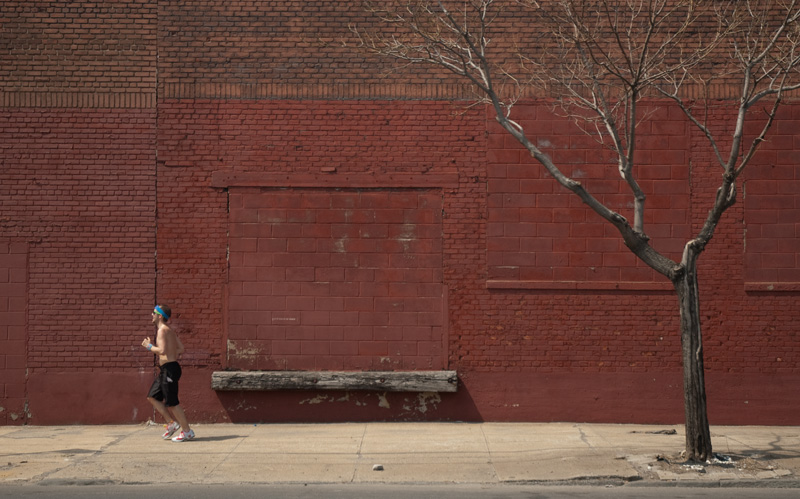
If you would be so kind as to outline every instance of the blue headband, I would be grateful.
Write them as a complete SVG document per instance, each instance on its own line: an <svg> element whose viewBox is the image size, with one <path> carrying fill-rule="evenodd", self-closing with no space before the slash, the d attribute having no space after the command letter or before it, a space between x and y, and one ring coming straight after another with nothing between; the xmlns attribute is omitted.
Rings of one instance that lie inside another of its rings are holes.
<svg viewBox="0 0 800 499"><path fill-rule="evenodd" d="M163 309L159 306L157 306L159 305L155 306L154 311L159 314L166 320L168 320L169 319L169 315L165 313Z"/></svg>

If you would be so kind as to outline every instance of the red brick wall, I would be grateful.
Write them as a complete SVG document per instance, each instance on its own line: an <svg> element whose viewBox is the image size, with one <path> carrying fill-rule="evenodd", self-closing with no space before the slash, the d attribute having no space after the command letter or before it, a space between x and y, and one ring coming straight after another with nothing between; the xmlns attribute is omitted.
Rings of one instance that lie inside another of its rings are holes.
<svg viewBox="0 0 800 499"><path fill-rule="evenodd" d="M203 96L217 85L234 84L237 89L230 92L258 92L261 85L276 89L282 85L306 87L308 92L314 92L314 86L354 85L363 88L373 85L387 88L387 75L393 73L393 63L379 60L354 48L357 41L350 31L349 26L374 27L376 18L363 10L363 3L357 0L329 1L290 1L282 2L197 0L190 3L174 0L159 2L159 81L168 97L174 92L191 90ZM410 77L390 84L440 85L444 78L456 81L448 72L409 67L403 74ZM221 97L237 97L222 93ZM350 93L345 88L338 92Z"/></svg>
<svg viewBox="0 0 800 499"><path fill-rule="evenodd" d="M383 187L396 189L387 199L402 200L403 189L429 187L424 175L449 174L456 180L448 189L458 186L457 168L477 171L483 139L482 124L476 113L453 117L450 104L436 103L348 101L344 102L260 101L256 102L166 101L159 110L159 223L158 227L159 297L173 305L177 322L187 331L185 342L193 348L188 361L199 366L227 365L228 340L246 339L227 329L239 311L227 308L243 293L237 265L241 265L238 241L242 210L236 206L242 195L235 186L228 190L212 187L211 175L257 172L273 175L277 179L265 187L343 188L355 174L365 197L380 199ZM451 198L436 190L437 208L426 207L423 219L432 224L443 217L457 220L479 207L449 206L465 194ZM437 234L426 228L424 232L433 255L440 254L443 243L443 233L454 232L446 222ZM284 193L275 202L288 202L296 214L308 211L295 205L310 195ZM436 272L427 267L428 276L404 276L439 284L438 296L441 301L442 263ZM422 353L427 359L423 365L441 365L442 353ZM441 350L442 317L437 318L440 323L426 322L425 327L436 327L437 345ZM269 350L247 348L253 358L266 355ZM371 216L379 205L362 207L362 216ZM297 183L297 179L310 178L320 174L319 181ZM424 179L416 184L405 183L409 175ZM467 192L481 187L469 178ZM331 248L322 246L313 252L323 256ZM286 358L281 358L271 365L286 364ZM412 222L421 215L406 214ZM358 230L358 226L347 226L345 230ZM291 231L302 230L297 222ZM293 244L290 252L301 251ZM409 357L406 363L420 363ZM420 208L431 201L426 197Z"/></svg>
<svg viewBox="0 0 800 499"><path fill-rule="evenodd" d="M668 282L650 272L639 279L602 279L612 258L624 262L627 253L612 228L596 223L600 218L584 209L572 195L552 196L552 180L541 176L522 148L505 137L490 135L488 159L489 185L488 252L491 296L498 298L482 309L496 311L488 315L501 333L491 336L494 349L501 345L522 345L524 352L499 352L486 348L483 356L470 356L483 369L529 367L543 371L653 372L677 370L680 366L677 307ZM798 175L787 150L793 139L784 137L791 128L780 125L766 150L758 155L744 187L759 186L755 196L747 195L727 213L699 263L708 371L724 373L797 373L800 350L791 339L796 315L790 303L796 299L797 282L789 269L781 278L756 284L747 275L777 276L774 266L795 267L798 194L789 192ZM644 225L653 246L679 261L682 248L679 242L698 232L710 209L719 181L718 163L704 136L687 128L674 109L666 105L639 134L644 192L648 193L649 217ZM534 133L542 128L548 152L569 172L600 167L615 169L610 161L596 165L577 131L567 132L553 121L541 119L544 107L521 111ZM542 230L530 244L545 244L544 255L552 260L556 243L565 248L563 257L537 265L540 253L526 245L526 236ZM719 109L710 125L716 129L730 126L730 115ZM601 196L616 195L619 188L615 179L607 188L599 184ZM630 217L630 206L611 198L610 205ZM593 175L578 175L589 190L598 186ZM790 122L798 106L786 107L781 124ZM591 267L574 258L583 256L598 259ZM527 186L536 193L532 197L518 194ZM525 263L536 278L525 280ZM770 235L768 253L762 228ZM596 249L583 255L582 250L593 243ZM573 167L569 158L575 155L578 163ZM583 270L578 279L569 273ZM782 194L767 197L764 191ZM571 214L559 219L558 212ZM684 164L691 159L691 170Z"/></svg>
<svg viewBox="0 0 800 499"><path fill-rule="evenodd" d="M59 107L129 107L154 106L156 75L156 20L158 2L146 0L126 0L63 2L58 0L31 2L10 0L0 4L0 15L5 29L0 34L0 105Z"/></svg>
<svg viewBox="0 0 800 499"><path fill-rule="evenodd" d="M358 2L142 1L105 2L2 2L0 44L0 291L1 343L3 402L30 423L139 422L153 415L144 398L154 359L137 345L151 330L148 313L154 301L167 302L175 311L173 323L187 346L182 398L193 421L276 421L393 419L678 422L682 419L677 305L668 283L633 259L612 229L552 182L482 109L463 107L471 93L450 75L416 67L402 70L351 49L350 24L370 25ZM798 277L796 132L800 105L787 106L739 191L741 201L728 213L700 263L711 423L798 424L799 405L785 394L798 383L800 354L796 339ZM713 151L672 107L660 103L640 132L639 171L648 199L647 230L655 247L678 259L684 240L701 227L720 177ZM457 394L214 393L210 388L210 372L225 368L386 368L455 368L462 380ZM546 103L520 103L517 117L544 150L604 200L630 217L630 210L608 157L584 135L548 113ZM424 271L403 267L402 288L392 263L395 222L380 227L382 237L352 239L354 256L385 258L362 273L336 263L328 232L378 228L361 219L337 226L333 198L353 203L353 216L379 218L410 198L418 202L403 215L424 217L425 233L408 252L427 261ZM245 230L270 230L269 242L286 251L262 252ZM264 209L287 213L286 219L248 221ZM16 281L23 247L27 266L24 295ZM712 126L728 124L730 116L713 108ZM300 326L273 327L273 319L297 317ZM294 278L313 267L315 283ZM520 18L509 11L499 29ZM24 326L19 326L19 304L27 308ZM267 206L247 211L245 201ZM385 294L361 292L371 285Z"/></svg>
<svg viewBox="0 0 800 499"><path fill-rule="evenodd" d="M154 161L154 115L146 111L70 110L19 109L2 113L0 140L5 145L0 183L3 235L29 244L27 349L29 370L90 371L97 369L110 371L152 366L147 360L133 354L132 347L139 337L149 333L149 310L153 301L155 236L154 229L155 188Z"/></svg>
<svg viewBox="0 0 800 499"><path fill-rule="evenodd" d="M497 287L563 289L671 289L671 284L635 257L626 247L613 226L604 223L576 196L557 184L541 166L533 162L512 136L495 124L490 130L487 164L489 177L488 258L490 286ZM653 248L678 261L689 235L689 150L685 146L689 141L689 124L676 106L664 105L641 111L652 116L638 130L637 179L647 197L645 231L652 239ZM540 137L538 146L569 176L579 181L606 206L619 212L633 223L632 201L628 187L616 172L616 157L605 149L594 139L566 121L553 120L549 106L542 104L536 106L517 106L517 120L531 137Z"/></svg>

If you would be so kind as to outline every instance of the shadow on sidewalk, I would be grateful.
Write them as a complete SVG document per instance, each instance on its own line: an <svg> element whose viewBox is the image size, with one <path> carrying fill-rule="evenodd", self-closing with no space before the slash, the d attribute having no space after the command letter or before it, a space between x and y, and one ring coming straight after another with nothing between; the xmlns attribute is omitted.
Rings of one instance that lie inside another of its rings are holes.
<svg viewBox="0 0 800 499"><path fill-rule="evenodd" d="M208 442L229 440L233 439L246 438L245 436L241 435L227 435L223 436L214 436L208 437L198 436L191 440L195 442L200 441L204 441Z"/></svg>

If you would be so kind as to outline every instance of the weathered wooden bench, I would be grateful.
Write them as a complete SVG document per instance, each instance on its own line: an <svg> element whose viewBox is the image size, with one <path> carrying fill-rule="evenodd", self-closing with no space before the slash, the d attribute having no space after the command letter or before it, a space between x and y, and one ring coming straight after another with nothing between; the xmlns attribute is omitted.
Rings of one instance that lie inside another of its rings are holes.
<svg viewBox="0 0 800 499"><path fill-rule="evenodd" d="M217 371L212 373L212 389L219 391L258 391L281 390L363 390L405 392L456 392L458 383L456 371L374 371L354 372L332 371Z"/></svg>

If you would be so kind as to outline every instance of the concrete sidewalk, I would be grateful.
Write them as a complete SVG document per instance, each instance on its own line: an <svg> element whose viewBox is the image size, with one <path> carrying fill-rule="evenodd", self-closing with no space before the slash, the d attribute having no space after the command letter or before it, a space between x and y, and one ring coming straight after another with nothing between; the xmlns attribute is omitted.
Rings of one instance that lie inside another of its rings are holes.
<svg viewBox="0 0 800 499"><path fill-rule="evenodd" d="M0 427L0 483L34 484L149 483L495 483L609 483L639 485L707 485L800 487L800 427L712 427L712 442L722 458L698 467L681 464L678 456L685 446L682 426L615 425L560 423L348 423L344 424L220 424L195 426L196 440L179 443L161 440L162 425L22 427Z"/></svg>

